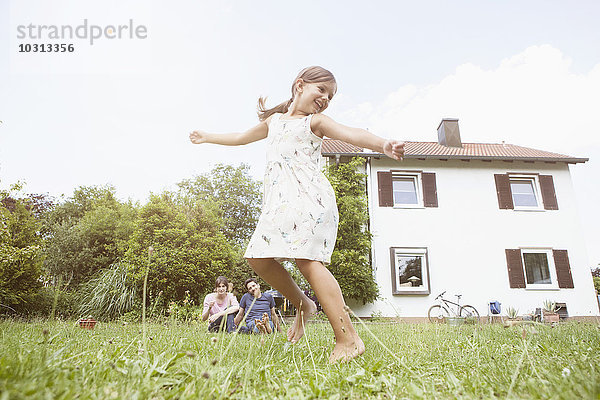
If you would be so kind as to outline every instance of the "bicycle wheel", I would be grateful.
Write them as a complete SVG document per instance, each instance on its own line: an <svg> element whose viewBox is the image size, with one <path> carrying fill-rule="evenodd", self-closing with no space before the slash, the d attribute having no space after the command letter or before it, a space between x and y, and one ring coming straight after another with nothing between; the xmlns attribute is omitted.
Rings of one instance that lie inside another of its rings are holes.
<svg viewBox="0 0 600 400"><path fill-rule="evenodd" d="M450 317L449 316L448 310L439 305L434 305L429 308L428 313L428 318L430 322L435 323L444 323L446 322L446 318Z"/></svg>
<svg viewBox="0 0 600 400"><path fill-rule="evenodd" d="M472 320L476 323L478 323L480 317L478 312L474 307L469 305L465 305L460 308L459 316L467 318L467 320Z"/></svg>

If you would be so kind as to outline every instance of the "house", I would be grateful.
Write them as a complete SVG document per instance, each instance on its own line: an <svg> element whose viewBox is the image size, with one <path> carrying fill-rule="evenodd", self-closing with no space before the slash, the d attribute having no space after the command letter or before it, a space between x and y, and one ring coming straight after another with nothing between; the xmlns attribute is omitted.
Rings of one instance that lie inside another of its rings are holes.
<svg viewBox="0 0 600 400"><path fill-rule="evenodd" d="M588 158L580 158L508 144L462 143L457 119L444 119L438 126L438 142L406 142L404 161L395 161L379 153L364 150L337 140L325 139L321 154L330 162L344 162L355 156L366 158L367 191L372 241L372 263L382 299L370 304L349 304L359 316L379 315L414 320L425 318L437 295L446 290L446 299L455 300L454 294L462 294L461 303L475 306L482 317L488 314L489 302L500 301L503 308L514 307L522 314L533 312L547 300L564 303L563 311L570 316L589 317L598 316L599 312L578 215L569 165L586 162Z"/></svg>

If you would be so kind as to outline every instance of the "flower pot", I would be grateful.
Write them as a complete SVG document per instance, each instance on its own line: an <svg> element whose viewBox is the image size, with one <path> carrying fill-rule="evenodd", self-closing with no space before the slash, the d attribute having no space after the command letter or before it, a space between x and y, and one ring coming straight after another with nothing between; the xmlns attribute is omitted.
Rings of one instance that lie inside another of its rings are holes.
<svg viewBox="0 0 600 400"><path fill-rule="evenodd" d="M548 323L559 322L559 314L555 313L550 313L544 312L543 315L543 321Z"/></svg>
<svg viewBox="0 0 600 400"><path fill-rule="evenodd" d="M83 318L78 321L79 323L80 328L89 330L94 329L95 326L97 322L94 318Z"/></svg>

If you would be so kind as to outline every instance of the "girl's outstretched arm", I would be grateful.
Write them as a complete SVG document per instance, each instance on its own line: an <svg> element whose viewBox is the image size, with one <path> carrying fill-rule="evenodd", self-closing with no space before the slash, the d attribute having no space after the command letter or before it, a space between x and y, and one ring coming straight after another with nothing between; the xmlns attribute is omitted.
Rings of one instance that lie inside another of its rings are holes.
<svg viewBox="0 0 600 400"><path fill-rule="evenodd" d="M333 139L341 140L359 147L366 148L377 151L397 160L401 160L404 156L404 149L405 143L398 140L387 140L375 135L364 129L348 127L338 123L326 115L320 114L315 114L312 119L311 124L311 130L316 134L322 137L326 136Z"/></svg>
<svg viewBox="0 0 600 400"><path fill-rule="evenodd" d="M194 131L189 134L190 141L195 144L209 143L233 146L242 145L254 142L266 138L268 134L268 124L271 118L269 117L254 127L242 133L233 133L219 134L209 133L202 131Z"/></svg>

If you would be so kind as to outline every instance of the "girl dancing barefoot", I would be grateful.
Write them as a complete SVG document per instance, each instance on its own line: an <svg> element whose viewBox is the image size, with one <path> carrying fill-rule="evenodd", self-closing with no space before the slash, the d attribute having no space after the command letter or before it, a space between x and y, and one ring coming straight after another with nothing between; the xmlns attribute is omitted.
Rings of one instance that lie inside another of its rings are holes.
<svg viewBox="0 0 600 400"><path fill-rule="evenodd" d="M294 344L303 336L305 323L316 311L316 305L301 290L281 263L285 260L295 260L298 268L312 287L333 329L336 342L329 362L346 361L364 353L365 346L351 323L338 282L325 265L330 262L337 235L338 215L334 191L320 167L321 144L325 136L377 151L397 160L404 156L404 143L396 140L386 140L361 129L343 126L321 113L327 108L337 89L336 80L330 71L314 66L303 69L293 82L290 99L271 109L266 109L264 97L259 99L259 124L243 133L214 134L196 130L190 134L190 139L194 144L209 143L227 145L241 145L267 138L267 163L263 186L263 201L262 212L245 254L253 270L295 305L297 312L296 319L287 332L287 339Z"/></svg>

